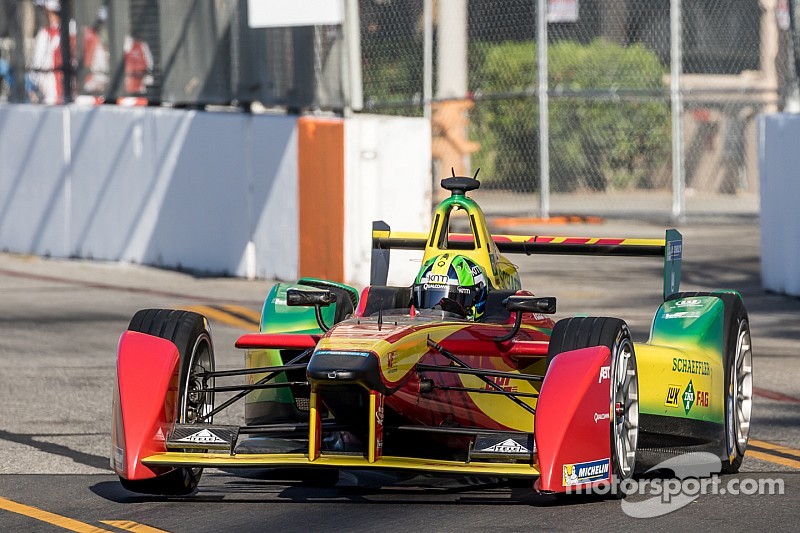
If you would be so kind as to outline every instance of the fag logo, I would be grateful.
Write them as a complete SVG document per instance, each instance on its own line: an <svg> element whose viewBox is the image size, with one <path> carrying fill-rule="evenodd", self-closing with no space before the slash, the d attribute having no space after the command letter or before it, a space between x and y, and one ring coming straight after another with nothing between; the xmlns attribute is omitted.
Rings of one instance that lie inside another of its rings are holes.
<svg viewBox="0 0 800 533"><path fill-rule="evenodd" d="M709 393L706 391L699 391L699 389L696 393L696 402L699 407L709 407Z"/></svg>
<svg viewBox="0 0 800 533"><path fill-rule="evenodd" d="M665 402L665 406L672 407L678 407L680 403L680 386L676 385L669 385Z"/></svg>
<svg viewBox="0 0 800 533"><path fill-rule="evenodd" d="M600 383L605 379L609 379L610 377L610 366L604 366L600 367L600 372L599 374L598 383Z"/></svg>
<svg viewBox="0 0 800 533"><path fill-rule="evenodd" d="M186 442L204 444L226 444L229 442L222 439L207 429L204 429L189 436L177 440L176 442Z"/></svg>
<svg viewBox="0 0 800 533"><path fill-rule="evenodd" d="M695 395L693 385L691 379L683 395L683 404L686 414L688 415L694 403L695 399Z"/></svg>
<svg viewBox="0 0 800 533"><path fill-rule="evenodd" d="M483 452L508 453L530 453L530 451L524 446L512 439L507 439L505 441L495 444L479 451Z"/></svg>

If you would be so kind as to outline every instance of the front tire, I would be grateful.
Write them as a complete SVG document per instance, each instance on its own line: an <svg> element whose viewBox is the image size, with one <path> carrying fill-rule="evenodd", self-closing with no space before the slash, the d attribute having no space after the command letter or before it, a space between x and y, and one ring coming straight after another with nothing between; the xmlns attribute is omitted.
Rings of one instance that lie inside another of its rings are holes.
<svg viewBox="0 0 800 533"><path fill-rule="evenodd" d="M211 423L211 419L206 417L213 409L213 393L197 391L205 386L213 387L213 378L203 381L198 375L203 372L212 372L214 368L214 353L208 321L201 315L187 311L160 309L139 310L131 320L128 330L164 338L174 343L179 352L178 423ZM153 478L141 480L129 480L120 477L121 484L128 490L139 493L165 495L187 495L195 491L202 474L202 468L182 468L170 470Z"/></svg>
<svg viewBox="0 0 800 533"><path fill-rule="evenodd" d="M611 413L611 462L613 481L618 484L632 477L635 467L638 442L639 416L638 389L638 378L634 348L629 329L624 321L616 318L602 317L574 317L556 322L551 337L547 357L547 367L559 353L584 348L598 346L607 346L611 352ZM620 495L619 491L613 493Z"/></svg>

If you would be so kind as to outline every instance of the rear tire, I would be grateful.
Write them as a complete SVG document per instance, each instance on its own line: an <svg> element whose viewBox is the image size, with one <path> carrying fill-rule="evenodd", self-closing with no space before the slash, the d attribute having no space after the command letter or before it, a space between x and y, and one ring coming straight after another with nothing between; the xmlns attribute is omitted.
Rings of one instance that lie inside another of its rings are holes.
<svg viewBox="0 0 800 533"><path fill-rule="evenodd" d="M722 474L732 474L738 472L747 448L752 411L752 390L753 384L751 339L748 316L741 298L735 293L684 292L669 296L668 300L712 296L722 300L724 307L723 340L723 367L725 371L724 391L725 401L724 413L725 425L725 432L720 453Z"/></svg>
<svg viewBox="0 0 800 533"><path fill-rule="evenodd" d="M203 419L213 408L213 393L199 393L195 391L203 386L203 381L196 376L200 372L214 370L214 353L208 321L201 315L187 311L160 309L139 310L131 320L128 330L164 338L174 343L179 351L178 423L211 423L211 419ZM202 473L202 468L181 468L173 469L154 478L139 480L119 479L124 488L136 493L167 495L187 495L195 491ZM213 387L213 378L206 381L206 385Z"/></svg>
<svg viewBox="0 0 800 533"><path fill-rule="evenodd" d="M638 378L634 348L629 329L624 321L616 318L602 317L574 317L558 321L553 329L547 355L547 368L558 353L595 346L607 346L611 352L611 401L610 410L613 414L610 420L611 426L611 455L612 481L618 485L633 476L635 467L638 439L639 418L638 389ZM612 494L620 497L625 496L618 490L613 490Z"/></svg>

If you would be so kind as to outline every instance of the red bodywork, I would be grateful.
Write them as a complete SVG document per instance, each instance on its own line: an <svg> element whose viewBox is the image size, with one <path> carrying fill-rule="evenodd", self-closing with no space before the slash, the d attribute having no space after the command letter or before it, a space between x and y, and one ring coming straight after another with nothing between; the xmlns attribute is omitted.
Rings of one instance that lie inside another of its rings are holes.
<svg viewBox="0 0 800 533"><path fill-rule="evenodd" d="M611 425L614 418L611 412L611 359L609 347L599 346L561 353L552 360L541 389L536 414L535 433L540 477L536 484L538 490L554 492L566 492L566 487L564 466L605 461L610 474L610 449Z"/></svg>
<svg viewBox="0 0 800 533"><path fill-rule="evenodd" d="M148 479L165 472L154 470L142 464L141 459L153 454L166 451L165 438L171 431L176 420L179 371L179 351L171 341L138 332L126 331L120 338L117 363L117 377L112 434L113 445L111 465L120 476L131 480Z"/></svg>

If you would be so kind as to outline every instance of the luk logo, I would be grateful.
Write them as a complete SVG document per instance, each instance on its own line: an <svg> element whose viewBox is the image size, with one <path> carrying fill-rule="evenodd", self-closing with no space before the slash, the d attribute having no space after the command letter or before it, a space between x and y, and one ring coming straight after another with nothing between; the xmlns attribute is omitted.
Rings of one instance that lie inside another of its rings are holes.
<svg viewBox="0 0 800 533"><path fill-rule="evenodd" d="M610 377L610 366L604 366L600 367L600 372L599 374L598 383L600 383L605 379L609 379Z"/></svg>
<svg viewBox="0 0 800 533"><path fill-rule="evenodd" d="M695 395L693 385L691 379L683 395L683 402L685 411L688 416L690 410L694 403L695 399Z"/></svg>
<svg viewBox="0 0 800 533"><path fill-rule="evenodd" d="M676 385L669 385L665 402L665 406L672 407L678 407L680 403L680 386Z"/></svg>
<svg viewBox="0 0 800 533"><path fill-rule="evenodd" d="M562 472L562 482L563 486L572 486L578 484L603 480L608 478L609 472L609 458L599 460L581 463L569 464L564 464Z"/></svg>

